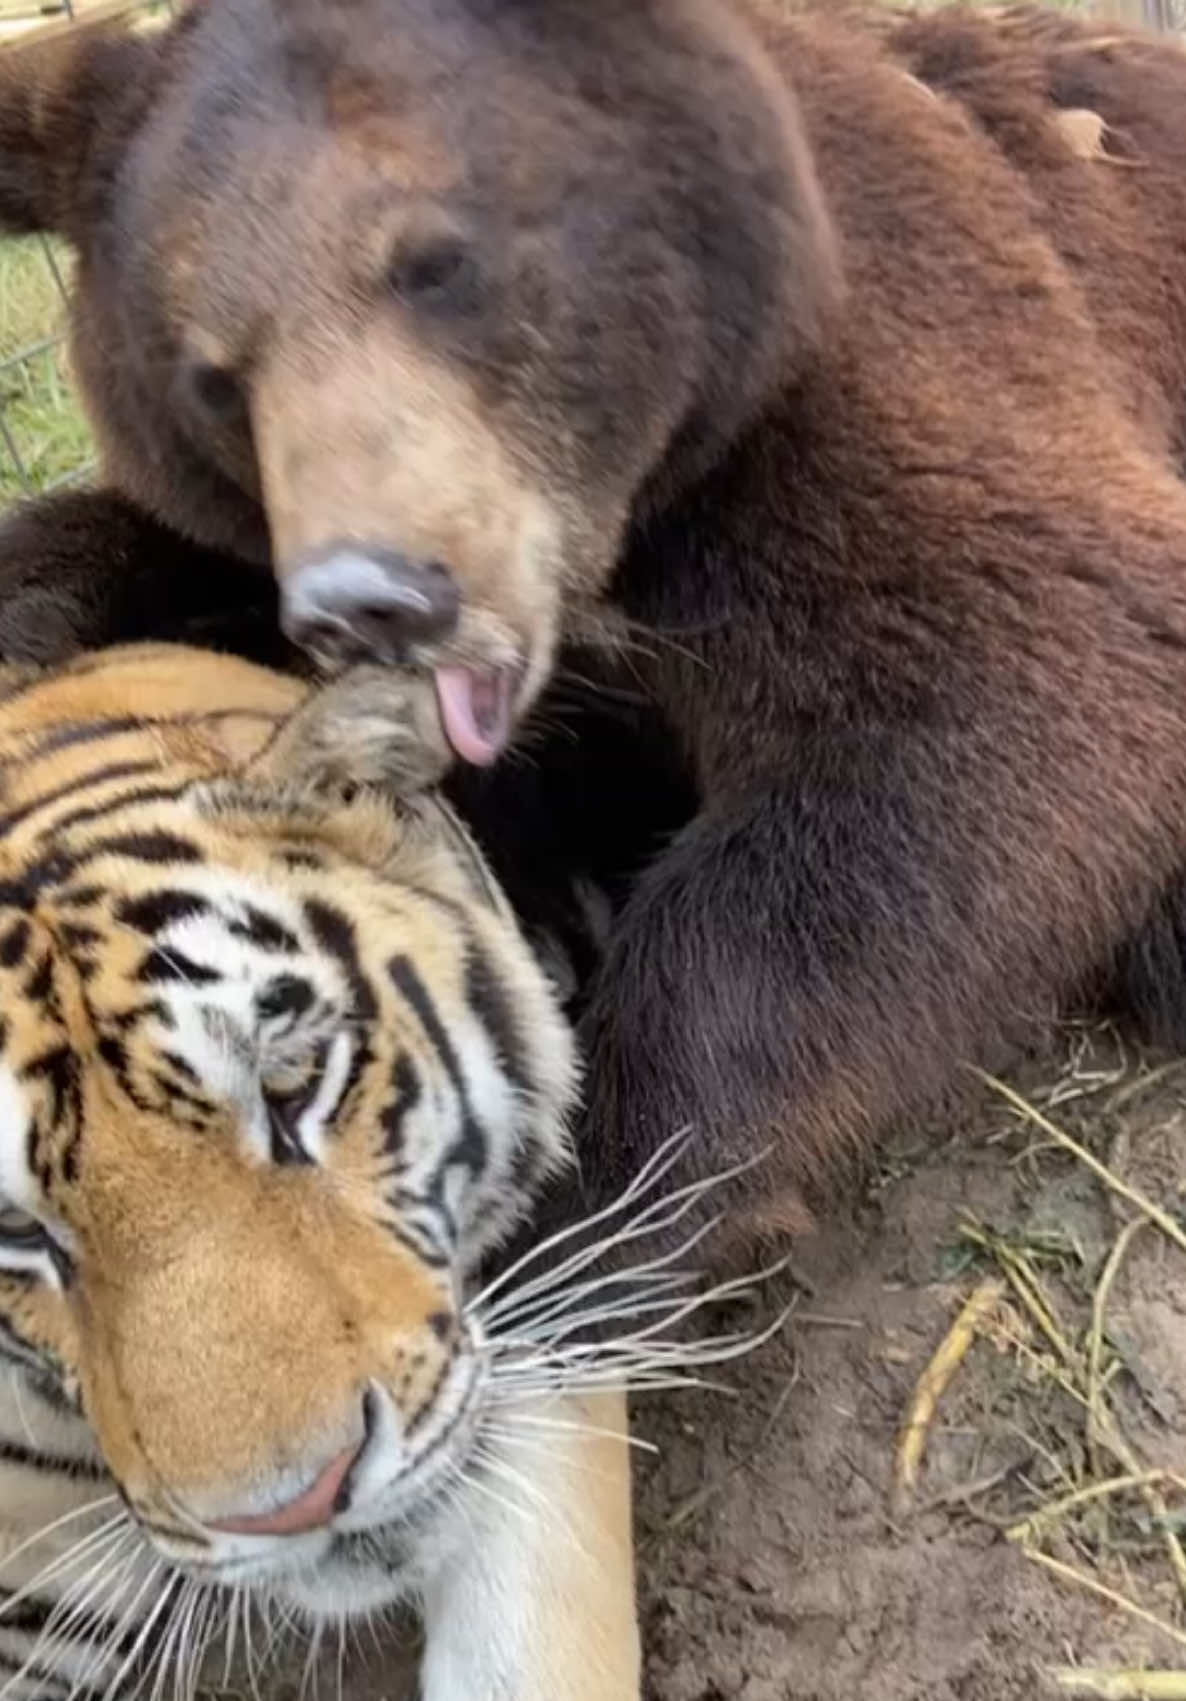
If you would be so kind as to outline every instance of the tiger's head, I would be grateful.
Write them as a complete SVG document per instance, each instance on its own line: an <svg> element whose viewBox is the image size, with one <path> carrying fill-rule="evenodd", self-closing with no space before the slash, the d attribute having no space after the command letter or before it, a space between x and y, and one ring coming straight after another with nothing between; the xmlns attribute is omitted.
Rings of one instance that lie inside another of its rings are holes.
<svg viewBox="0 0 1186 1701"><path fill-rule="evenodd" d="M158 646L113 651L0 690L0 1349L64 1426L84 1422L135 1521L160 1559L216 1583L258 1583L317 1613L383 1602L416 1534L451 1492L482 1419L487 1363L466 1285L567 1155L565 1123L577 1083L573 1047L555 995L463 828L423 785L448 749L394 674L354 673L323 692L227 658ZM365 782L402 777L410 795Z"/></svg>

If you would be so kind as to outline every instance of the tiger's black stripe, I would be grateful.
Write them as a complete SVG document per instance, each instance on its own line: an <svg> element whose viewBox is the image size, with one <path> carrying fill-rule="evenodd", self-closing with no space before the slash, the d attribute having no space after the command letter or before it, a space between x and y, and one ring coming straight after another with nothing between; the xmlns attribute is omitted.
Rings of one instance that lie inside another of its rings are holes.
<svg viewBox="0 0 1186 1701"><path fill-rule="evenodd" d="M194 919L208 914L211 907L209 901L200 895L183 889L163 888L148 895L122 899L114 910L116 921L147 935L154 936L179 921Z"/></svg>
<svg viewBox="0 0 1186 1701"><path fill-rule="evenodd" d="M64 723L31 744L24 753L24 759L35 761L47 755L81 744L143 731L150 723L138 716L125 715L108 717L90 721Z"/></svg>
<svg viewBox="0 0 1186 1701"><path fill-rule="evenodd" d="M518 1091L528 1093L532 1084L532 1072L528 1055L518 1028L513 1006L505 988L484 949L471 930L467 929L465 976L466 994L469 1005L492 1039L502 1066Z"/></svg>
<svg viewBox="0 0 1186 1701"><path fill-rule="evenodd" d="M21 917L6 931L0 941L0 967L8 969L14 968L23 961L31 935L30 925L26 917Z"/></svg>
<svg viewBox="0 0 1186 1701"><path fill-rule="evenodd" d="M394 1157L402 1147L404 1122L422 1100L422 1088L411 1057L406 1051L401 1051L395 1059L391 1078L394 1095L384 1106L380 1117L386 1151Z"/></svg>
<svg viewBox="0 0 1186 1701"><path fill-rule="evenodd" d="M434 1200L404 1188L397 1188L392 1192L390 1201L393 1207L405 1213L403 1220L386 1223L387 1230L398 1243L431 1268L442 1269L449 1267L451 1257L447 1247L441 1244L436 1228L416 1219L415 1212L443 1218L449 1238L455 1231L450 1212Z"/></svg>
<svg viewBox="0 0 1186 1701"><path fill-rule="evenodd" d="M10 1439L0 1439L0 1463L100 1482L106 1480L108 1473L105 1466L96 1461L40 1450ZM0 1629L4 1622L0 1618Z"/></svg>
<svg viewBox="0 0 1186 1701"><path fill-rule="evenodd" d="M114 763L83 773L40 795L17 808L0 815L0 835L7 834L39 812L80 791L92 790L99 785L141 774L158 771L159 763L148 758ZM110 801L113 808L122 807L126 792ZM53 832L61 829L62 821L56 819L52 826Z"/></svg>
<svg viewBox="0 0 1186 1701"><path fill-rule="evenodd" d="M147 786L129 790L118 797L88 806L82 806L57 818L46 831L55 835L129 808L149 803L175 801L191 789L192 782L186 781L178 784Z"/></svg>
<svg viewBox="0 0 1186 1701"><path fill-rule="evenodd" d="M17 1363L27 1368L35 1368L45 1374L49 1374L52 1361L15 1327L10 1318L0 1319L0 1352L13 1363ZM8 1281L29 1282L35 1279L29 1272L13 1270L3 1272L3 1278Z"/></svg>
<svg viewBox="0 0 1186 1701"><path fill-rule="evenodd" d="M345 1104L372 1059L372 1051L364 1036L366 1025L378 1019L379 1009L374 991L362 968L353 923L338 909L317 899L306 899L304 906L305 918L317 941L341 966L351 991L352 1015L357 1025L357 1038L349 1068L337 1102L339 1106Z"/></svg>
<svg viewBox="0 0 1186 1701"><path fill-rule="evenodd" d="M87 847L75 860L75 865L107 855L117 856L149 864L168 864L177 862L193 865L202 864L206 859L201 847L173 832L160 829L148 829L115 836Z"/></svg>
<svg viewBox="0 0 1186 1701"><path fill-rule="evenodd" d="M454 1045L441 1020L428 990L407 954L399 953L390 960L388 972L396 988L414 1011L428 1041L435 1051L456 1093L461 1114L461 1133L442 1159L440 1173L455 1164L465 1165L475 1177L481 1174L487 1160L486 1137L474 1113L468 1089Z"/></svg>
<svg viewBox="0 0 1186 1701"><path fill-rule="evenodd" d="M102 902L108 895L107 888L94 884L87 886L66 888L55 894L59 907L78 908L90 908Z"/></svg>
<svg viewBox="0 0 1186 1701"><path fill-rule="evenodd" d="M54 960L52 952L47 950L41 955L21 989L23 996L33 1004L46 1006L50 1014L56 1017L57 1013L54 984Z"/></svg>
<svg viewBox="0 0 1186 1701"><path fill-rule="evenodd" d="M285 925L275 918L265 914L253 905L247 904L244 908L245 920L232 920L227 923L228 931L234 936L254 945L261 950L276 954L299 955L301 948L300 941Z"/></svg>
<svg viewBox="0 0 1186 1701"><path fill-rule="evenodd" d="M378 1004L369 982L362 969L354 926L348 917L339 910L320 900L307 899L304 906L305 917L318 943L339 962L345 973L352 995L354 1013L360 1021L374 1021L378 1015Z"/></svg>
<svg viewBox="0 0 1186 1701"><path fill-rule="evenodd" d="M105 936L100 930L86 923L63 922L58 925L58 936L68 949L76 953L84 953L102 944Z"/></svg>
<svg viewBox="0 0 1186 1701"><path fill-rule="evenodd" d="M0 881L0 907L32 910L45 889L63 887L80 869L106 856L115 856L152 865L182 864L199 866L205 859L199 846L175 833L150 829L111 837L71 852L56 850L30 865L17 876ZM179 794L191 788L186 785L179 788Z"/></svg>
<svg viewBox="0 0 1186 1701"><path fill-rule="evenodd" d="M10 1681L18 1676L32 1678L40 1685L47 1686L53 1695L91 1697L99 1701L105 1691L88 1685L75 1683L67 1677L61 1676L39 1662L14 1655L0 1647L0 1670L10 1674ZM0 1631L4 1623L0 1621Z"/></svg>
<svg viewBox="0 0 1186 1701"><path fill-rule="evenodd" d="M145 954L135 972L135 979L146 984L159 984L179 981L193 985L211 985L220 983L224 978L220 972L198 962L176 947L154 947Z"/></svg>
<svg viewBox="0 0 1186 1701"><path fill-rule="evenodd" d="M308 1013L316 1001L315 989L302 977L287 972L274 977L255 996L255 1008L262 1019L278 1019L284 1015L294 1020Z"/></svg>
<svg viewBox="0 0 1186 1701"><path fill-rule="evenodd" d="M238 707L222 710L191 710L165 716L115 716L88 721L68 723L56 729L34 744L26 753L27 758L34 760L62 749L88 742L161 728L215 724L230 719L262 721L272 726L279 718L274 712Z"/></svg>

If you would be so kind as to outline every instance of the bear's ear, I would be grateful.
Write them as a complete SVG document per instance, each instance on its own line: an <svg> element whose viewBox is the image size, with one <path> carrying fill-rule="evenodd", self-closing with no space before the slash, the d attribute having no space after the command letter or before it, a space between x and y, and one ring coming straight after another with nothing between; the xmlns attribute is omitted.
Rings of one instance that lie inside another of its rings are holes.
<svg viewBox="0 0 1186 1701"><path fill-rule="evenodd" d="M82 230L150 100L153 71L160 52L160 36L107 31L82 24L73 32L40 44L0 52L0 230L19 234L55 230L71 235Z"/></svg>

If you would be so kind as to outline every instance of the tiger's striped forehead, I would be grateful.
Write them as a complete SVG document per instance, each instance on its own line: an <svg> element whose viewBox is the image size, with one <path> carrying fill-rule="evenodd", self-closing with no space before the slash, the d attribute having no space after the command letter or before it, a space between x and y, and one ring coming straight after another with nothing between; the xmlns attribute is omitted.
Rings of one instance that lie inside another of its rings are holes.
<svg viewBox="0 0 1186 1701"><path fill-rule="evenodd" d="M509 1138L518 1182L534 1181L555 1159L515 1126L534 1077L531 1038L520 1030L519 998L500 958L499 926L450 894L379 877L326 847L261 851L202 815L190 796L154 807L154 832L87 846L75 867L56 866L32 911L0 911L0 1054L9 1112L0 1128L0 1191L27 1210L46 1202L68 1223L87 1214L71 1196L91 1161L142 1161L139 1144L157 1150L159 1129L228 1142L252 1162L326 1164L410 1216L424 1254L446 1258L467 1224L461 1196L484 1176L499 1140Z"/></svg>
<svg viewBox="0 0 1186 1701"><path fill-rule="evenodd" d="M45 1293L28 1288L26 1270L59 1289L86 1272L168 1255L169 1238L259 1185L270 1198L295 1172L317 1176L426 1270L459 1276L508 1232L565 1152L564 1116L574 1088L573 1047L544 979L500 901L481 889L448 831L372 792L327 802L256 789L227 777L228 753L265 743L300 689L271 675L244 678L232 662L217 711L194 683L188 705L159 720L125 713L117 696L72 715L43 683L0 705L0 1269L0 1316L29 1347L71 1357L41 1316ZM14 1209L52 1231L39 1241L8 1225ZM170 655L154 690L178 670Z"/></svg>

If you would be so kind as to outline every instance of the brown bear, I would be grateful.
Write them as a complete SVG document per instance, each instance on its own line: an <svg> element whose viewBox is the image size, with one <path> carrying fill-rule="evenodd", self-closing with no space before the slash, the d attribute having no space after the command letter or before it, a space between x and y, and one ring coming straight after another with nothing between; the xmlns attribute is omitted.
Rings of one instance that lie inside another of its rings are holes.
<svg viewBox="0 0 1186 1701"><path fill-rule="evenodd" d="M162 609L172 624L210 616L207 583L272 567L289 637L327 663L366 656L428 670L477 815L512 817L522 770L494 761L540 697L563 641L601 643L597 691L623 694L663 737L674 790L693 799L624 900L588 1009L590 1176L609 1186L673 1131L691 1124L701 1165L776 1146L734 1218L749 1230L794 1228L844 1160L892 1117L922 1105L1122 957L1181 1028L1186 1017L1174 891L1186 858L1186 63L1175 47L1032 12L794 12L747 0L202 0L162 35L80 36L46 52L0 59L0 221L11 230L59 229L79 248L75 352L121 525L141 506ZM74 508L74 565L51 504L27 512L3 543L4 641L29 643L28 599L53 595L59 631L92 642L111 635L93 593L105 521ZM584 810L591 828L636 806L607 763ZM559 786L572 757L562 729L535 754Z"/></svg>

